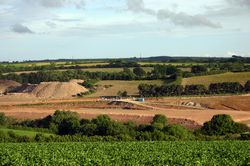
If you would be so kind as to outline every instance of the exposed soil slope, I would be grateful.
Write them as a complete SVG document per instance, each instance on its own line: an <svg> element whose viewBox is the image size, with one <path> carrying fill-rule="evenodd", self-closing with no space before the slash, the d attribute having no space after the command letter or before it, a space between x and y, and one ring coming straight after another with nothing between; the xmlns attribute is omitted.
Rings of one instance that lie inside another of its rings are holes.
<svg viewBox="0 0 250 166"><path fill-rule="evenodd" d="M17 88L15 87L21 86L21 84L17 82L9 80L0 80L0 93L4 93L9 90L12 89Z"/></svg>
<svg viewBox="0 0 250 166"><path fill-rule="evenodd" d="M70 82L43 82L36 86L30 93L39 98L69 98L80 93L88 91L88 90L74 81Z"/></svg>

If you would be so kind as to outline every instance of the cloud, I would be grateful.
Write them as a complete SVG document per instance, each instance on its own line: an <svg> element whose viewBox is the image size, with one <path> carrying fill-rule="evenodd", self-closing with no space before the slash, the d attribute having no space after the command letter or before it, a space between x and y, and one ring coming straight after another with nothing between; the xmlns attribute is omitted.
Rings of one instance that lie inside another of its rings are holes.
<svg viewBox="0 0 250 166"><path fill-rule="evenodd" d="M49 27L52 28L54 28L58 25L56 23L49 21L48 20L45 24Z"/></svg>
<svg viewBox="0 0 250 166"><path fill-rule="evenodd" d="M228 2L232 4L241 6L246 7L250 7L250 0L227 0Z"/></svg>
<svg viewBox="0 0 250 166"><path fill-rule="evenodd" d="M63 7L68 5L72 5L76 7L77 8L84 8L85 6L85 0L25 0L27 3L32 4L40 5L47 8L58 8Z"/></svg>
<svg viewBox="0 0 250 166"><path fill-rule="evenodd" d="M56 7L62 7L65 3L67 1L63 0L40 0L40 4L45 7L53 7L51 8Z"/></svg>
<svg viewBox="0 0 250 166"><path fill-rule="evenodd" d="M157 19L162 20L168 20L172 22L174 24L179 26L190 27L200 26L204 26L212 28L221 28L221 26L219 23L215 23L209 20L209 19L202 15L190 15L186 13L182 12L178 13L171 11L167 9L162 9L157 11L151 10L153 9L146 8L143 0L127 0L127 4L128 10L133 12L136 13L142 13L151 15L156 17Z"/></svg>
<svg viewBox="0 0 250 166"><path fill-rule="evenodd" d="M129 10L136 13L142 13L140 12L153 15L156 13L152 10L147 8L145 8L145 6L144 1L142 0L127 0L127 4L128 10Z"/></svg>
<svg viewBox="0 0 250 166"><path fill-rule="evenodd" d="M200 15L190 15L186 13L182 12L178 13L173 12L166 9L164 10L159 10L157 13L157 18L160 20L170 20L173 24L186 27L202 26L206 26L212 28L221 28L221 26L219 23L215 23L211 21L204 16Z"/></svg>
<svg viewBox="0 0 250 166"><path fill-rule="evenodd" d="M0 5L3 4L4 4L8 1L4 0L0 0Z"/></svg>
<svg viewBox="0 0 250 166"><path fill-rule="evenodd" d="M35 33L33 31L28 28L28 27L21 24L16 24L12 26L12 31L18 33L24 34L25 33L30 33L28 34Z"/></svg>
<svg viewBox="0 0 250 166"><path fill-rule="evenodd" d="M53 19L54 21L63 22L77 22L82 21L82 19L74 18L57 18Z"/></svg>

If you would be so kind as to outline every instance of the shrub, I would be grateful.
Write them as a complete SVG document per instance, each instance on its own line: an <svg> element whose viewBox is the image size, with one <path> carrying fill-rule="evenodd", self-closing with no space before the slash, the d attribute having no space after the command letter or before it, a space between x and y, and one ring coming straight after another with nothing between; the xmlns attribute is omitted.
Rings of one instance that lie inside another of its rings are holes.
<svg viewBox="0 0 250 166"><path fill-rule="evenodd" d="M110 117L106 115L101 115L91 121L98 126L97 127L96 130L97 128L96 134L102 136L116 136L122 134L127 134L128 131L127 130L125 126L117 122L113 121L112 121Z"/></svg>
<svg viewBox="0 0 250 166"><path fill-rule="evenodd" d="M141 77L145 76L146 74L146 73L141 67L137 67L133 69L133 72L136 76Z"/></svg>
<svg viewBox="0 0 250 166"><path fill-rule="evenodd" d="M207 93L207 90L205 86L203 85L187 85L185 88L184 93L187 95L202 95Z"/></svg>
<svg viewBox="0 0 250 166"><path fill-rule="evenodd" d="M167 124L167 119L165 115L162 115L158 114L154 116L153 119L152 123L151 123L154 129L162 130Z"/></svg>
<svg viewBox="0 0 250 166"><path fill-rule="evenodd" d="M0 124L1 126L5 126L7 123L7 118L4 113L0 113Z"/></svg>
<svg viewBox="0 0 250 166"><path fill-rule="evenodd" d="M208 71L207 67L206 66L196 65L197 66L192 66L191 71L191 72L196 74L197 73L204 73Z"/></svg>
<svg viewBox="0 0 250 166"><path fill-rule="evenodd" d="M245 132L247 133L242 133L241 135L241 139L244 140L250 140L250 132Z"/></svg>
<svg viewBox="0 0 250 166"><path fill-rule="evenodd" d="M240 133L245 131L249 131L249 128L245 125L237 123L235 123L232 119L230 115L227 115L224 114L220 115L215 115L211 120L211 121L206 122L201 129L201 131L203 134L210 135L222 135Z"/></svg>
<svg viewBox="0 0 250 166"><path fill-rule="evenodd" d="M97 132L97 125L93 123L88 123L90 124L84 124L80 127L79 132L81 135L94 136Z"/></svg>
<svg viewBox="0 0 250 166"><path fill-rule="evenodd" d="M233 93L241 93L243 90L243 86L238 82L226 82L222 83L216 83L210 84L209 88L209 92L213 94L218 94Z"/></svg>
<svg viewBox="0 0 250 166"><path fill-rule="evenodd" d="M38 135L37 133L34 139L36 142L45 142L46 140L46 138L43 134L39 133Z"/></svg>
<svg viewBox="0 0 250 166"><path fill-rule="evenodd" d="M65 119L58 124L58 134L63 135L71 135L76 134L80 126L80 122L78 118L72 118L74 117Z"/></svg>
<svg viewBox="0 0 250 166"><path fill-rule="evenodd" d="M78 129L80 126L80 115L78 113L69 111L58 111L58 110L53 114L52 119L50 125L50 129L56 132L57 130L58 134L60 134L64 135L65 134L72 134L76 133Z"/></svg>
<svg viewBox="0 0 250 166"><path fill-rule="evenodd" d="M250 92L250 80L248 81L247 81L244 87L244 89L246 92Z"/></svg>
<svg viewBox="0 0 250 166"><path fill-rule="evenodd" d="M183 126L177 125L171 125L173 126L169 126L166 131L167 131L167 133L179 139L190 139L192 136L191 132L190 132L185 128Z"/></svg>
<svg viewBox="0 0 250 166"><path fill-rule="evenodd" d="M153 117L153 120L152 124L156 123L160 123L164 125L164 126L167 125L167 119L165 115L158 114Z"/></svg>

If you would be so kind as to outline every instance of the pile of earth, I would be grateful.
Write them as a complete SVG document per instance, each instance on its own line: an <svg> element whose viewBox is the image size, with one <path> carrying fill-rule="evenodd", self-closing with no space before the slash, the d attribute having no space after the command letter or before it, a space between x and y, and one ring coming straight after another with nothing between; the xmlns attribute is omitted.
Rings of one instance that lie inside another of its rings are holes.
<svg viewBox="0 0 250 166"><path fill-rule="evenodd" d="M1 94L11 91L11 90L16 88L17 87L21 86L21 84L17 82L9 80L0 80L0 94Z"/></svg>
<svg viewBox="0 0 250 166"><path fill-rule="evenodd" d="M27 93L39 98L46 98L44 99L50 98L61 99L65 98L69 98L88 91L86 88L79 84L83 82L83 80L72 80L68 82L42 82L39 84L26 84L20 85L20 86L15 88L12 92L17 93Z"/></svg>
<svg viewBox="0 0 250 166"><path fill-rule="evenodd" d="M147 108L142 106L136 105L135 104L122 101L112 101L109 103L107 103L111 106L117 106L117 108L127 109L140 110L146 110Z"/></svg>
<svg viewBox="0 0 250 166"><path fill-rule="evenodd" d="M37 85L30 93L33 95L34 95L39 98L68 98L76 95L82 93L89 91L84 87L80 85L75 81L71 81L69 82L43 82Z"/></svg>

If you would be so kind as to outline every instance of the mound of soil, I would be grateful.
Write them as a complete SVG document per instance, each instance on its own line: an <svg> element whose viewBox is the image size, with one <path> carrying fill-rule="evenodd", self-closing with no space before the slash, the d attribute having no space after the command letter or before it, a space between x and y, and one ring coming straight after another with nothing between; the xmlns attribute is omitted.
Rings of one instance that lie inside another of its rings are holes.
<svg viewBox="0 0 250 166"><path fill-rule="evenodd" d="M22 85L18 87L17 87L10 92L14 93L29 93L33 91L36 87L38 85L34 84L24 84Z"/></svg>
<svg viewBox="0 0 250 166"><path fill-rule="evenodd" d="M39 98L55 98L60 99L65 98L69 98L76 95L80 93L87 92L88 90L74 81L70 81L72 82L43 82L37 85L30 93L33 95L34 95Z"/></svg>
<svg viewBox="0 0 250 166"><path fill-rule="evenodd" d="M148 109L142 106L139 106L131 103L120 101L111 101L108 105L112 106L116 106L118 108L126 109L139 110L143 110Z"/></svg>
<svg viewBox="0 0 250 166"><path fill-rule="evenodd" d="M20 86L21 86L21 84L17 82L9 80L0 80L0 94L2 94L6 92L11 91L11 90L16 88Z"/></svg>

